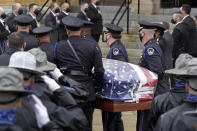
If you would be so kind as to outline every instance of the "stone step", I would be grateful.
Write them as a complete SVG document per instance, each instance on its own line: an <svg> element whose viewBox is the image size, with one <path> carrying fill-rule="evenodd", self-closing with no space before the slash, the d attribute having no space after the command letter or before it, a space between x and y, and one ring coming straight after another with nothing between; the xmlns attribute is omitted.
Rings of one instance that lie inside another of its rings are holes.
<svg viewBox="0 0 197 131"><path fill-rule="evenodd" d="M139 63L140 57L130 57L128 58L129 62L130 63L138 65Z"/></svg>

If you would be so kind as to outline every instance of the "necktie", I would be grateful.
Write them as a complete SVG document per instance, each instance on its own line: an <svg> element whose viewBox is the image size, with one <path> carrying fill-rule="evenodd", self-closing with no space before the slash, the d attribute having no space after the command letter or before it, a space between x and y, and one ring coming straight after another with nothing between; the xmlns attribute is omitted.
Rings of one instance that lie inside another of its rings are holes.
<svg viewBox="0 0 197 131"><path fill-rule="evenodd" d="M54 16L54 19L57 20L57 18L58 17Z"/></svg>

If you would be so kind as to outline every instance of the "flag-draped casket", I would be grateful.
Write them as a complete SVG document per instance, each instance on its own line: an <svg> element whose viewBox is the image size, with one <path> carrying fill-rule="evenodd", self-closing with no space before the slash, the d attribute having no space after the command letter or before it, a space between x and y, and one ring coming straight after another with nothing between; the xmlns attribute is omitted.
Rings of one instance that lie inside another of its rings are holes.
<svg viewBox="0 0 197 131"><path fill-rule="evenodd" d="M100 95L105 98L108 99L115 101L134 102L139 102L143 101L152 100L153 98L154 90L157 84L158 78L156 74L148 70L137 65L132 64L120 61L109 59L103 59L103 63L105 71L104 78L104 84L102 88L101 87L97 93L99 95Z"/></svg>

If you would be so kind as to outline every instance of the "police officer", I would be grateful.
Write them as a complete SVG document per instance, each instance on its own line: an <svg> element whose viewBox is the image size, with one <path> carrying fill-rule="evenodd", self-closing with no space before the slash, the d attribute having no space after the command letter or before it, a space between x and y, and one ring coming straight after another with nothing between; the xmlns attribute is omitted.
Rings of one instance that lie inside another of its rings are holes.
<svg viewBox="0 0 197 131"><path fill-rule="evenodd" d="M143 52L142 57L139 64L140 66L145 68L157 74L158 76L158 84L156 88L155 95L156 96L159 94L165 93L167 90L162 86L163 82L162 83L163 71L163 54L158 42L154 39L154 35L156 27L155 26L153 23L150 23L146 21L139 21L139 24L141 27L140 31L139 29L140 34L139 36L141 41L144 45L144 49ZM149 121L149 110L143 110L137 112L137 131L143 131L147 130L148 126L147 122Z"/></svg>
<svg viewBox="0 0 197 131"><path fill-rule="evenodd" d="M186 99L186 97L187 93L185 88L186 84L186 82L183 77L184 75L181 71L185 69L185 66L193 57L188 54L182 54L177 58L175 68L170 70L166 70L165 73L168 74L172 75L171 84L171 90L165 94L159 95L153 99L152 106L150 113L151 120L147 123L151 123L149 125L149 130L153 130L160 116L166 112L182 104Z"/></svg>
<svg viewBox="0 0 197 131"><path fill-rule="evenodd" d="M28 96L30 99L27 101L31 103L31 108L33 109L36 116L36 123L34 124L37 124L43 127L42 130L45 131L54 131L58 129L59 129L57 125L51 121L48 115L46 107L42 104L42 103L36 96L32 95L30 95L34 93L32 91L28 91L24 90L23 85L24 84L23 75L18 71L16 69L10 68L1 67L0 70L1 71L0 78L0 96L1 100L0 107L0 113L2 117L0 117L0 119L1 123L0 128L1 131L8 131L6 130L13 131L23 131L27 130L32 131L34 130L30 128L26 128L25 130L24 126L29 127L32 123L28 124L30 125L26 125L25 121L26 122L24 118L28 115L28 119L32 117L27 112L23 112L24 105L20 103L24 100L23 98Z"/></svg>
<svg viewBox="0 0 197 131"><path fill-rule="evenodd" d="M110 59L120 60L121 61L128 62L128 57L127 52L123 44L120 39L121 39L121 33L123 30L122 28L116 25L112 24L105 24L105 28L106 27L108 31L106 35L107 43L110 47L109 54L108 52L107 58ZM104 131L124 131L124 127L123 122L121 118L122 115L121 112L115 112L117 113L102 111L102 113L103 127Z"/></svg>
<svg viewBox="0 0 197 131"><path fill-rule="evenodd" d="M88 126L86 127L86 131L91 131L92 129L92 123L93 107L92 102L96 100L95 93L94 84L92 78L93 76L96 82L102 85L103 83L103 78L104 70L101 57L98 49L95 44L92 44L92 41L85 39L81 38L80 33L80 29L83 24L83 22L78 18L70 16L66 16L68 17L63 18L62 22L66 25L66 28L68 36L68 40L61 41L57 44L55 46L55 56L57 65L60 69L64 67L64 74L69 76L75 80L79 82L80 82L86 86L88 90L89 96L86 102L80 105L84 112L87 118L88 122ZM94 75L91 74L93 68L94 66Z"/></svg>
<svg viewBox="0 0 197 131"><path fill-rule="evenodd" d="M182 70L181 73L184 74L185 74L186 83L186 88L188 92L186 99L186 101L181 105L177 107L162 115L158 121L156 127L155 126L155 131L172 131L170 130L177 131L179 130L184 131L190 131L191 129L194 131L196 130L196 121L189 121L193 119L186 119L189 117L183 117L188 115L190 116L196 112L197 100L197 75L196 71L197 63L197 59L195 58L194 58L188 62L185 66L185 70ZM185 127L182 123L185 123L186 125Z"/></svg>
<svg viewBox="0 0 197 131"><path fill-rule="evenodd" d="M47 27L43 26L44 27L38 27L33 30L33 32L36 36L38 43L40 49L46 53L48 61L52 62L53 64L54 62L54 47L52 43L51 44L50 34L52 30L52 28L51 27Z"/></svg>
<svg viewBox="0 0 197 131"><path fill-rule="evenodd" d="M0 9L0 54L2 54L3 53L5 49L6 43L7 38L10 33L9 29L5 22L6 15L4 10L1 6Z"/></svg>
<svg viewBox="0 0 197 131"><path fill-rule="evenodd" d="M24 50L26 51L31 49L33 48L37 48L38 46L36 37L30 34L29 34L31 27L31 23L33 22L33 18L29 17L31 16L23 15L19 15L21 16L17 16L15 17L17 32L20 32L24 37L25 43L26 41L26 46Z"/></svg>
<svg viewBox="0 0 197 131"><path fill-rule="evenodd" d="M83 21L83 26L81 28L81 37L88 40L92 41L92 44L95 44L100 51L100 55L102 56L102 53L100 48L98 42L96 42L96 41L92 36L91 34L93 26L93 23L85 20L81 20Z"/></svg>
<svg viewBox="0 0 197 131"><path fill-rule="evenodd" d="M19 70L23 74L24 78L24 89L33 91L38 98L39 96L39 98L46 107L49 115L52 121L53 121L61 128L59 129L68 130L72 130L83 129L87 122L82 110L80 109L75 101L65 88L59 85L52 79L46 76L41 76L44 74L43 71L47 72L55 69L56 65L49 62L47 62L47 59L46 54L39 49L35 48L36 49L32 49L27 52L17 52L12 55L10 59L9 67L15 68ZM40 130L38 129L43 128L42 125L35 126L33 122L34 122L34 114L32 114L31 109L28 109L30 105L27 101L28 98L25 97L22 102L23 106L24 104L23 110L19 113L23 113L23 112L27 113L28 112L30 117L26 120L24 126L23 126L26 130L31 129L35 129ZM43 122L44 123L47 119L45 120L44 118L40 117L40 118ZM40 78L38 82L37 80L38 76ZM36 79L36 84L35 82Z"/></svg>
<svg viewBox="0 0 197 131"><path fill-rule="evenodd" d="M12 14L8 17L6 21L10 31L13 32L17 31L16 26L15 20L14 20L16 16L21 15L23 14L23 10L21 4L20 3L16 3L12 5Z"/></svg>

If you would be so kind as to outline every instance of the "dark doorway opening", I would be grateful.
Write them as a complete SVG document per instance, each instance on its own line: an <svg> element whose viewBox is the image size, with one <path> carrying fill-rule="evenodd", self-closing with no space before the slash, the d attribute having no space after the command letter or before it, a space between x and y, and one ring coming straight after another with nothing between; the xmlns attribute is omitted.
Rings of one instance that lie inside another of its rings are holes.
<svg viewBox="0 0 197 131"><path fill-rule="evenodd" d="M197 8L197 0L161 0L161 7L164 8L180 7L181 7L181 5L185 4L189 4L193 7L191 8Z"/></svg>

